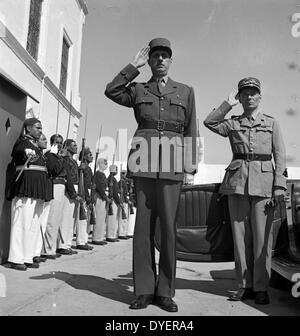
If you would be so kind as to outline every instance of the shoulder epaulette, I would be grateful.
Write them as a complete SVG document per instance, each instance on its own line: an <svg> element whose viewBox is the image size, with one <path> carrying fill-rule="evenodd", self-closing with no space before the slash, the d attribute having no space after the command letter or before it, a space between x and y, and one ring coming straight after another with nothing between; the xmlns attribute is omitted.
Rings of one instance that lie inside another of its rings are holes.
<svg viewBox="0 0 300 336"><path fill-rule="evenodd" d="M263 115L268 117L274 119L274 117L266 114L264 112Z"/></svg>
<svg viewBox="0 0 300 336"><path fill-rule="evenodd" d="M241 116L239 115L233 115L232 114L231 119L237 119Z"/></svg>

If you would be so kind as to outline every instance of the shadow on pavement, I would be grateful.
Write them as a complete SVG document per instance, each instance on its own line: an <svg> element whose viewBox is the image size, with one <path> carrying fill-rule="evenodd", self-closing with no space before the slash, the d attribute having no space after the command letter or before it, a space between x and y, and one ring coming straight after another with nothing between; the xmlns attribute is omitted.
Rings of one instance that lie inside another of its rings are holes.
<svg viewBox="0 0 300 336"><path fill-rule="evenodd" d="M76 289L83 290L87 290L92 292L96 294L107 298L113 300L127 304L130 304L133 298L133 292L127 288L132 285L132 279L128 279L128 286L125 286L114 279L112 280L96 276L79 274L73 274L66 272L62 272L50 272L49 274L45 274L37 276L30 277L30 279L37 280L41 280L56 279L64 282ZM122 275L122 277L130 276L130 274L126 275Z"/></svg>

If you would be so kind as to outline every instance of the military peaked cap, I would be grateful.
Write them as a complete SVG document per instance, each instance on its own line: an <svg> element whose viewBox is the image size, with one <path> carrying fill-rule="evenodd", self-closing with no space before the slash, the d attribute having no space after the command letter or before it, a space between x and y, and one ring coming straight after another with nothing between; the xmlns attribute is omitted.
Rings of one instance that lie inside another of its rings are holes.
<svg viewBox="0 0 300 336"><path fill-rule="evenodd" d="M151 53L158 49L162 49L166 50L171 58L172 54L171 44L169 40L165 38L154 38L156 39L152 39L149 43L150 50L149 51L149 58L151 54Z"/></svg>
<svg viewBox="0 0 300 336"><path fill-rule="evenodd" d="M260 81L256 78L252 77L246 77L248 78L243 78L243 79L239 81L238 86L238 91L240 92L243 88L248 87L252 87L256 88L259 92L260 94L261 90L261 85Z"/></svg>

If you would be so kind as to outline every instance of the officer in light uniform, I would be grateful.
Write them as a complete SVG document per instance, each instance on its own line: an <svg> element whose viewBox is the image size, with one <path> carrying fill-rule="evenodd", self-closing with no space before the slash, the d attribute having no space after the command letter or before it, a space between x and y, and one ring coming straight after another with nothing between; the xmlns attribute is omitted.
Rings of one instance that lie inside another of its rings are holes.
<svg viewBox="0 0 300 336"><path fill-rule="evenodd" d="M238 85L238 93L232 93L227 100L222 103L220 107L212 111L204 121L204 125L215 133L229 138L234 157L226 169L226 173L219 192L228 195L229 207L234 240L235 260L237 280L240 290L230 298L234 300L255 299L256 304L269 304L269 297L267 292L271 268L272 238L272 222L274 210L267 206L272 197L278 201L285 194L286 186L286 179L284 175L286 163L285 147L278 122L272 117L263 113L259 106L261 98L261 87L259 79L249 77L241 80ZM244 114L238 116L234 116L230 119L225 119L226 114L239 102L243 105ZM276 166L273 168L272 157Z"/></svg>

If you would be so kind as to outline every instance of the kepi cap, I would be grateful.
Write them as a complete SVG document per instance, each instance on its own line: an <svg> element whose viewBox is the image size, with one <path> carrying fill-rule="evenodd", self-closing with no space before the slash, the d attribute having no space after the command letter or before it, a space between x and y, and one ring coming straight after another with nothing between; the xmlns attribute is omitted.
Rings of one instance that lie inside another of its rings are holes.
<svg viewBox="0 0 300 336"><path fill-rule="evenodd" d="M151 53L158 49L164 49L168 52L170 57L172 56L172 53L171 44L169 40L165 38L153 38L149 43L150 50L149 51L149 58L151 54Z"/></svg>
<svg viewBox="0 0 300 336"><path fill-rule="evenodd" d="M261 85L260 81L256 78L252 77L248 77L240 80L238 84L238 91L240 92L243 88L247 87L251 87L256 88L261 94Z"/></svg>

